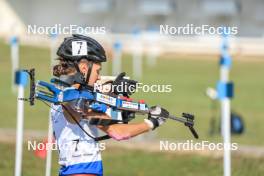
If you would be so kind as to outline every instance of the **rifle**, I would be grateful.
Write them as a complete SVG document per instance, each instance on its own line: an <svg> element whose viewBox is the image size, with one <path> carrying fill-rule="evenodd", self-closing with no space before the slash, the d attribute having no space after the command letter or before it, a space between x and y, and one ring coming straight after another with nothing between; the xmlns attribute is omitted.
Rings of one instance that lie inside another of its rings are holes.
<svg viewBox="0 0 264 176"><path fill-rule="evenodd" d="M39 80L35 82L35 69L31 69L29 70L22 70L29 74L30 80L30 94L28 98L24 98L19 100L29 101L31 106L34 105L35 99L41 100L45 102L53 103L58 105L59 104L63 105L63 103L68 102L76 101L76 105L77 109L81 112L84 107L89 108L95 111L100 112L105 112L109 105L112 109L124 112L143 114L150 114L149 106L142 102L129 101L122 97L110 95L105 94L100 92L94 91L91 87L84 84L79 88L73 87L66 82L64 82L56 78L52 78L49 83ZM198 138L198 135L194 128L194 115L187 113L182 113L182 117L177 117L173 115L169 115L169 119L183 123L187 127L189 128L192 134L196 138ZM101 121L100 125L109 125L117 123L123 123L124 121L117 120L111 119L98 119L94 118L89 124L98 125Z"/></svg>

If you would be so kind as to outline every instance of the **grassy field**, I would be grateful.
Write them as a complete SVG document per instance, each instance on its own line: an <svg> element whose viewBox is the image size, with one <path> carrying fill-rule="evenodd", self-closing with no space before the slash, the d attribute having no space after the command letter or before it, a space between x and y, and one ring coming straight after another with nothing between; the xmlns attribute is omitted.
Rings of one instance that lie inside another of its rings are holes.
<svg viewBox="0 0 264 176"><path fill-rule="evenodd" d="M191 175L200 176L218 176L222 175L222 159L217 159L213 158L189 155L185 155L162 153L153 153L147 152L126 150L119 148L108 148L103 153L104 174L107 176L156 176L160 175L167 176L180 175L193 176ZM260 176L264 171L264 159L253 159L238 157L232 157L232 176ZM24 152L23 167L23 175L28 176L42 176L45 172L45 160L35 157L32 151L27 151L25 148ZM13 175L14 169L14 154L15 146L11 144L1 144L0 147L1 154L0 171L0 176L9 176ZM53 157L52 175L58 175L58 171L59 167L57 163L56 152L54 152Z"/></svg>
<svg viewBox="0 0 264 176"><path fill-rule="evenodd" d="M199 141L203 140L212 141L221 141L220 134L212 137L208 135L210 114L210 100L204 95L205 89L209 86L214 87L219 75L218 63L216 58L208 59L177 57L177 59L167 58L159 58L155 67L148 67L144 59L143 76L141 81L145 84L171 84L173 89L171 93L148 93L140 92L132 96L136 99L145 99L147 103L154 105L159 104L168 109L172 113L177 115L183 112L190 112L196 115L196 127L200 137ZM158 153L151 153L139 151L128 151L121 149L109 149L103 153L104 162L106 175L135 175L139 176L154 175L222 175L222 160L198 156L182 155ZM231 78L235 83L235 97L232 102L232 109L241 114L244 118L246 129L245 133L240 136L233 136L231 141L247 145L264 145L263 139L264 109L264 83L261 76L264 75L264 61L250 61L250 57L247 61L236 60L234 62L231 74ZM15 128L16 124L16 95L11 92L11 79L10 48L2 42L0 42L0 95L1 103L0 128ZM49 50L38 48L21 46L20 51L20 68L36 68L37 79L49 81L50 77L49 69L50 67ZM37 101L34 108L25 103L25 128L46 130L48 126L48 107L41 102ZM264 160L233 157L233 175L261 175L264 171ZM157 138L162 139L183 140L192 139L188 130L181 124L170 121L157 130ZM14 145L0 143L1 158L0 165L0 175L12 175L14 164ZM25 151L25 157L23 163L23 171L25 176L44 174L44 161L34 157L32 153ZM132 61L131 56L125 56L123 60L123 69L130 77L132 74ZM111 74L111 61L105 66L104 74ZM56 158L54 155L53 175L57 175L57 169ZM135 121L143 121L141 117Z"/></svg>

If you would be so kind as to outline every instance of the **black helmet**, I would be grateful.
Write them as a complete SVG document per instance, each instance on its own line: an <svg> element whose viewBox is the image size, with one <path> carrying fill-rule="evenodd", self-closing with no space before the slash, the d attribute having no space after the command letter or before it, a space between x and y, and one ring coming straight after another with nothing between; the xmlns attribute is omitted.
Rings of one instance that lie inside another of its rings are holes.
<svg viewBox="0 0 264 176"><path fill-rule="evenodd" d="M79 61L82 59L86 59L90 61L97 62L104 62L106 61L106 57L104 48L95 40L89 37L77 34L73 34L73 35L74 36L65 38L63 42L60 46L57 52L57 55L63 58L64 60L74 62Z"/></svg>

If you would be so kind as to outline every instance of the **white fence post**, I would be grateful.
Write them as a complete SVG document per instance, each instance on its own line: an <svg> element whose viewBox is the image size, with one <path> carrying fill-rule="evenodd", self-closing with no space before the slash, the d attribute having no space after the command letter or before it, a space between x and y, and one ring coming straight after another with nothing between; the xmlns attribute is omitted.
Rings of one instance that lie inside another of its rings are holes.
<svg viewBox="0 0 264 176"><path fill-rule="evenodd" d="M113 46L114 51L112 61L112 75L116 76L121 72L122 62L122 43L120 41L116 41Z"/></svg>
<svg viewBox="0 0 264 176"><path fill-rule="evenodd" d="M18 84L18 89L17 116L16 138L16 149L15 168L15 176L21 176L22 167L22 163L23 145L23 135L24 117L24 101L18 100L22 98L24 98L24 89L27 84L27 79L28 76L26 72L22 71L17 71L15 74L15 82L17 86Z"/></svg>
<svg viewBox="0 0 264 176"><path fill-rule="evenodd" d="M233 83L229 81L229 72L231 68L232 61L231 57L228 52L228 46L227 35L223 35L223 42L221 50L220 67L220 80L217 85L217 91L218 97L220 101L221 107L221 133L223 137L224 147L223 162L224 176L230 176L231 174L231 147L230 149L231 143L231 127L230 129L231 123L231 105L230 101L233 95Z"/></svg>
<svg viewBox="0 0 264 176"><path fill-rule="evenodd" d="M18 38L16 36L12 36L14 37L11 37L10 41L11 49L11 78L12 76L11 80L11 84L12 92L15 93L16 93L17 88L16 90L15 79L15 73L17 69L18 71L19 65L19 47Z"/></svg>
<svg viewBox="0 0 264 176"><path fill-rule="evenodd" d="M142 75L142 66L143 62L142 58L143 59L142 55L143 49L141 38L140 32L138 31L136 31L133 33L134 37L134 42L133 42L134 44L133 49L134 47L133 58L133 78L136 79L141 79Z"/></svg>

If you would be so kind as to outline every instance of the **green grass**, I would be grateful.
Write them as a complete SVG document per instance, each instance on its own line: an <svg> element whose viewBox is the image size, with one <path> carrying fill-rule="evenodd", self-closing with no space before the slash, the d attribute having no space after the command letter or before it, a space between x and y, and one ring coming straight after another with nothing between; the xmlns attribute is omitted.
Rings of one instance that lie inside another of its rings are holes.
<svg viewBox="0 0 264 176"><path fill-rule="evenodd" d="M134 95L135 99L145 99L147 103L154 105L158 104L169 109L171 113L178 114L182 112L191 112L196 115L196 128L200 135L200 140L215 141L220 141L221 139L219 135L212 137L208 136L210 113L210 100L204 95L205 89L209 86L213 87L218 79L219 73L218 65L215 59L208 60L178 58L174 60L170 59L159 58L156 66L152 68L147 67L144 59L144 74L141 81L145 84L171 84L173 89L172 93L148 93L140 92ZM166 176L175 175L209 175L222 175L222 159L218 159L193 155L185 155L162 153L154 153L121 149L119 148L108 148L103 153L103 158L105 175L112 175L116 176L120 175L147 176L162 175ZM232 109L243 115L246 125L246 132L241 136L233 136L232 140L240 144L255 145L264 145L262 130L264 122L264 83L261 76L264 75L264 62L247 62L235 61L232 68L231 77L235 84L235 97L232 103ZM0 128L15 128L16 124L16 95L11 92L10 48L6 45L0 42L0 95L1 103ZM20 68L36 68L37 79L47 81L50 79L49 66L50 61L48 49L21 46L20 51L21 61ZM47 129L48 125L48 107L42 103L37 101L35 106L31 107L25 103L25 129ZM260 175L264 172L264 160L238 157L232 157L232 174L237 176ZM156 131L157 137L161 139L171 139L175 140L190 139L191 137L190 133L182 124L176 123L170 121ZM13 176L15 147L13 144L6 144L0 143L1 160L0 161L0 175ZM45 161L34 156L33 153L25 150L23 161L23 175L29 176L44 175L45 167ZM127 72L130 77L132 74L132 60L130 56L125 56L123 60L123 71ZM53 160L52 175L57 175L58 171L57 155L54 151ZM111 73L111 61L106 66L109 74ZM143 121L141 117L135 121Z"/></svg>
<svg viewBox="0 0 264 176"><path fill-rule="evenodd" d="M180 175L192 176L190 175L203 176L210 176L212 175L217 176L222 175L222 158L215 159L217 158L202 157L197 155L182 155L171 153L160 153L144 152L136 150L126 150L119 148L107 148L103 153L104 174L107 176L156 176L161 175L165 176ZM232 176L257 176L264 172L264 159L254 159L238 157L232 157ZM23 155L23 175L28 176L42 176L45 172L45 160L36 157L32 151L26 151L26 145ZM15 146L12 144L0 144L1 157L0 166L0 175L11 176L14 172L14 160ZM58 175L58 171L59 167L57 163L57 156L56 151L53 154L52 175Z"/></svg>
<svg viewBox="0 0 264 176"><path fill-rule="evenodd" d="M180 58L172 59L159 58L155 67L151 68L147 66L144 59L142 84L172 84L172 93L148 93L140 92L134 95L135 99L144 99L151 105L160 105L167 108L173 114L178 115L184 112L190 112L196 115L196 128L200 135L200 140L220 141L221 139L219 135L212 137L208 136L209 120L211 115L210 108L210 100L204 95L205 89L209 86L214 87L219 75L218 63L215 58L211 60L207 59L203 60L195 58L191 59ZM254 145L264 145L262 130L264 122L264 83L261 76L264 75L264 62L252 62L235 61L231 73L231 78L235 83L235 97L232 102L232 108L244 117L246 128L245 134L232 137L233 141L241 144ZM6 44L0 43L0 66L1 64L0 75L1 88L0 95L1 103L0 128L15 128L16 124L16 95L12 94L11 89L11 72L9 48ZM49 81L50 77L50 57L49 49L45 49L22 46L20 50L21 61L20 68L36 68L37 79ZM41 102L37 101L35 106L31 107L27 104L25 106L25 128L30 129L47 129L48 123L48 107ZM188 130L181 124L170 121L157 130L158 137L162 139L189 139L191 136ZM126 55L123 59L123 71L126 71L129 76L132 76L132 61L131 56ZM106 66L109 75L111 72L111 60ZM141 121L142 117L136 120Z"/></svg>

